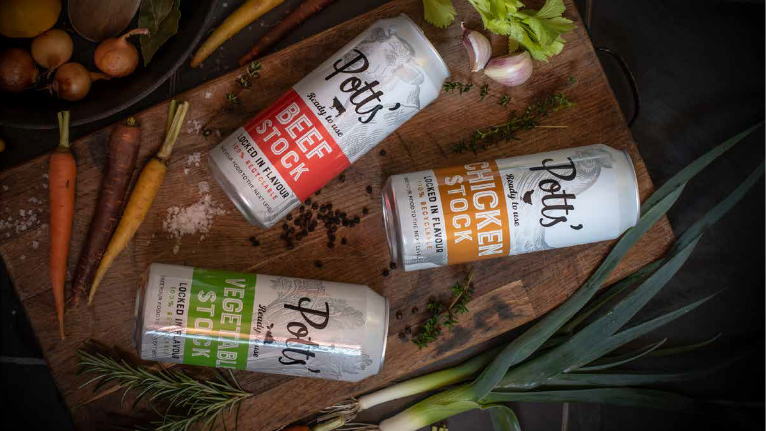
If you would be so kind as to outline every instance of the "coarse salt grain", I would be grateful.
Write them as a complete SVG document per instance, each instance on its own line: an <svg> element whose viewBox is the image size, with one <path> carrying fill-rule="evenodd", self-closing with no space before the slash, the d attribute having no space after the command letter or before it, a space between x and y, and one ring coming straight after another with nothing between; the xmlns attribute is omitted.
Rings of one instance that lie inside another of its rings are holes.
<svg viewBox="0 0 766 431"><path fill-rule="evenodd" d="M10 188L6 185L4 185L2 186L4 191L10 190L8 189Z"/></svg>
<svg viewBox="0 0 766 431"><path fill-rule="evenodd" d="M210 187L208 182L207 181L203 181L198 183L198 190L201 195L203 195L209 192L210 191Z"/></svg>
<svg viewBox="0 0 766 431"><path fill-rule="evenodd" d="M32 241L31 246L32 244L33 249L37 249L39 246L39 242L37 241Z"/></svg>
<svg viewBox="0 0 766 431"><path fill-rule="evenodd" d="M213 224L213 220L215 216L224 214L227 212L214 204L210 195L206 194L200 198L198 202L186 207L182 207L174 206L167 209L168 214L163 223L163 230L168 233L173 238L179 239L185 235L194 235L200 233L205 234L209 232Z"/></svg>

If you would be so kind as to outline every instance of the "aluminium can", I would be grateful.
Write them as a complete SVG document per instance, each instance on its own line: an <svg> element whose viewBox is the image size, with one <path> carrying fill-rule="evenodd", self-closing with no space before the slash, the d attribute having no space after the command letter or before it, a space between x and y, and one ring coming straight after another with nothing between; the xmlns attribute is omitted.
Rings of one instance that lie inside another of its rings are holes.
<svg viewBox="0 0 766 431"><path fill-rule="evenodd" d="M221 142L209 155L210 171L224 191L251 224L264 228L270 227L379 143L438 96L443 82L449 75L446 64L418 26L403 14L396 17L378 21L347 44L250 121Z"/></svg>
<svg viewBox="0 0 766 431"><path fill-rule="evenodd" d="M142 359L154 361L245 370L269 373L347 381L358 381L378 373L383 365L388 327L388 300L366 286L332 282L197 268L154 263L147 270L137 295L134 346Z"/></svg>
<svg viewBox="0 0 766 431"><path fill-rule="evenodd" d="M636 224L640 211L639 195L634 167L628 153L601 144L537 154L390 176L381 192L385 227L392 260L407 271L424 269L614 239Z"/></svg>

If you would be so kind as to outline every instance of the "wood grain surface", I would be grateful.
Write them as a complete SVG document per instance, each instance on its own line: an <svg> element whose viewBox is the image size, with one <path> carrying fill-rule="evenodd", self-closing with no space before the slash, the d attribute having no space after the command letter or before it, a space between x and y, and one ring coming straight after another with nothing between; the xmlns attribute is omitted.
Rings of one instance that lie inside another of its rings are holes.
<svg viewBox="0 0 766 431"><path fill-rule="evenodd" d="M457 328L423 351L396 336L407 326L415 327L426 318L425 303L432 296L448 300L448 286L467 275L470 264L409 273L395 270L386 278L381 273L389 261L378 193L388 175L475 161L601 143L629 151L634 163L643 200L654 188L572 1L566 15L577 22L577 30L567 35L565 51L548 63L537 62L532 79L522 87L507 90L478 74L470 75L458 24L439 30L423 22L420 0L397 0L261 60L262 73L250 90L243 90L235 83L242 70L220 77L177 97L192 104L172 159L168 175L142 227L106 276L92 305L67 308L65 341L59 338L48 274L48 192L45 188L48 157L41 157L0 174L0 250L61 393L79 429L98 429L151 416L148 405L120 405L120 396L114 393L82 406L94 394L79 387L85 379L76 375L76 350L89 338L126 349L131 345L136 287L144 270L151 261L337 281L368 285L390 299L392 316L402 310L403 318L391 320L385 366L378 376L353 384L241 372L235 373L243 387L257 394L242 405L239 425L242 430L272 430L350 396L381 387L538 317L564 301L589 275L611 248L612 241L475 263L475 298ZM363 218L355 228L341 228L336 235L349 243L328 250L323 227L298 243L289 252L279 238L281 225L265 231L249 226L207 173L206 155L209 150L374 21L405 12L421 26L453 72L452 79L476 84L468 94L445 93L346 171L344 183L335 178L314 199ZM555 114L544 123L566 128L541 128L520 133L521 140L502 144L481 154L452 154L450 146L477 128L504 121L512 110L522 110L532 99L555 92L565 92L578 106ZM78 162L76 215L69 263L70 277L92 216L105 161L110 126L74 143L72 150ZM209 233L172 238L163 227L170 207L187 207L200 201L207 181L212 203L227 212L214 217ZM674 237L665 218L644 237L612 275L610 283L659 257ZM143 136L139 167L158 149L165 129L167 102L138 114ZM479 17L458 1L458 19L470 27L481 28ZM487 82L491 96L481 103L477 89ZM228 92L237 94L241 103L229 107L225 100ZM504 40L493 38L496 55L504 53ZM505 91L512 99L505 108L496 102ZM249 237L256 236L262 245L252 246Z"/></svg>

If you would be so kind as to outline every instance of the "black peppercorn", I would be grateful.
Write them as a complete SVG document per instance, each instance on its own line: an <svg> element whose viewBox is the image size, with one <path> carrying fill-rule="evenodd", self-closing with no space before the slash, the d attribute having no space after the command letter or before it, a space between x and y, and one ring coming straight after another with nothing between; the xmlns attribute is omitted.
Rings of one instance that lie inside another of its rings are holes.
<svg viewBox="0 0 766 431"><path fill-rule="evenodd" d="M320 189L316 191L315 196L319 196L321 193L321 187Z"/></svg>
<svg viewBox="0 0 766 431"><path fill-rule="evenodd" d="M396 263L391 261L389 266L391 270L395 270L397 267Z"/></svg>
<svg viewBox="0 0 766 431"><path fill-rule="evenodd" d="M320 213L325 213L327 211L327 207L325 205L321 205L319 209Z"/></svg>
<svg viewBox="0 0 766 431"><path fill-rule="evenodd" d="M345 178L345 174L340 174L339 179L340 182L344 182L346 177Z"/></svg>
<svg viewBox="0 0 766 431"><path fill-rule="evenodd" d="M323 264L322 263L320 260L316 260L314 263L315 267L320 268L321 268Z"/></svg>
<svg viewBox="0 0 766 431"><path fill-rule="evenodd" d="M259 246L261 245L260 241L256 239L257 240L252 241L252 245L255 246Z"/></svg>
<svg viewBox="0 0 766 431"><path fill-rule="evenodd" d="M309 225L307 229L309 233L310 232L313 232L315 229L314 225Z"/></svg>
<svg viewBox="0 0 766 431"><path fill-rule="evenodd" d="M417 306L413 306L412 310L412 314L414 314L418 313L419 310Z"/></svg>
<svg viewBox="0 0 766 431"><path fill-rule="evenodd" d="M319 206L317 203L313 203L312 205L312 209L315 210L316 210L320 207Z"/></svg>
<svg viewBox="0 0 766 431"><path fill-rule="evenodd" d="M362 210L363 215L367 215L369 212L368 208L364 207Z"/></svg>
<svg viewBox="0 0 766 431"><path fill-rule="evenodd" d="M357 216L354 216L353 221L353 222L357 224L360 223L360 218L357 214Z"/></svg>
<svg viewBox="0 0 766 431"><path fill-rule="evenodd" d="M304 213L305 209L305 207L304 206L300 206L299 211L301 212L299 213Z"/></svg>
<svg viewBox="0 0 766 431"><path fill-rule="evenodd" d="M366 188L367 193L370 194L371 194L373 190L372 187L373 186L368 185Z"/></svg>
<svg viewBox="0 0 766 431"><path fill-rule="evenodd" d="M331 242L334 242L336 238L332 233L330 233L329 232L328 237Z"/></svg>
<svg viewBox="0 0 766 431"><path fill-rule="evenodd" d="M341 240L341 244L344 245L348 244L347 243L347 242L346 238L342 238Z"/></svg>
<svg viewBox="0 0 766 431"><path fill-rule="evenodd" d="M401 340L406 340L407 338L406 334L403 331L398 334L398 335Z"/></svg>
<svg viewBox="0 0 766 431"><path fill-rule="evenodd" d="M328 242L327 247L331 249L334 248L334 243L332 242Z"/></svg>
<svg viewBox="0 0 766 431"><path fill-rule="evenodd" d="M397 311L396 314L396 318L397 320L401 320L403 317L403 313L401 311Z"/></svg>
<svg viewBox="0 0 766 431"><path fill-rule="evenodd" d="M342 222L343 226L349 226L349 220L347 219L343 219Z"/></svg>
<svg viewBox="0 0 766 431"><path fill-rule="evenodd" d="M288 214L286 217L286 221L287 219L288 221L292 219L292 214Z"/></svg>
<svg viewBox="0 0 766 431"><path fill-rule="evenodd" d="M304 201L304 205L311 205L312 201L310 198L308 198Z"/></svg>
<svg viewBox="0 0 766 431"><path fill-rule="evenodd" d="M382 149L381 149L379 153L381 156L385 156L386 154L386 150Z"/></svg>
<svg viewBox="0 0 766 431"><path fill-rule="evenodd" d="M390 275L390 271L387 269L385 269L382 271L382 275L385 277L389 276Z"/></svg>
<svg viewBox="0 0 766 431"><path fill-rule="evenodd" d="M406 326L404 330L404 332L406 335L410 335L411 333L411 328L408 326Z"/></svg>

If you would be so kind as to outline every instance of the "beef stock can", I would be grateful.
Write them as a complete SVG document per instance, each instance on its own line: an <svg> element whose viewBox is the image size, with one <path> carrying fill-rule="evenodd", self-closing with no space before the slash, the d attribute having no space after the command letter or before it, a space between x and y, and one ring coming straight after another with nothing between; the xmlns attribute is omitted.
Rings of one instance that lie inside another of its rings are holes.
<svg viewBox="0 0 766 431"><path fill-rule="evenodd" d="M353 163L436 98L449 72L443 60L418 26L405 15L380 20L352 40L250 121L221 142L209 155L210 171L225 192L250 223L263 228L271 227L302 202Z"/></svg>
<svg viewBox="0 0 766 431"><path fill-rule="evenodd" d="M388 301L366 286L332 282L197 268L154 263L148 268L137 295L134 345L142 359L155 361L255 371L269 373L347 381L358 381L378 373L384 361L388 323Z"/></svg>
<svg viewBox="0 0 766 431"><path fill-rule="evenodd" d="M431 268L460 263L614 239L637 223L640 207L636 175L629 154L604 145L589 146L423 171L389 177L381 193L385 226L392 260L407 271Z"/></svg>

